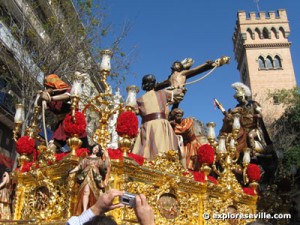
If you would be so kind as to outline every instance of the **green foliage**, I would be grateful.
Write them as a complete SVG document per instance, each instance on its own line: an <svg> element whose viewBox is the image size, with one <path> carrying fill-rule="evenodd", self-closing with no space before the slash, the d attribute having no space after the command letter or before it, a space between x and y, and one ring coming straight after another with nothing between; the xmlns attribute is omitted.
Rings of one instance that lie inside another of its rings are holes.
<svg viewBox="0 0 300 225"><path fill-rule="evenodd" d="M294 165L296 165L298 169L300 166L300 145L295 145L297 146L293 146L285 151L284 156L283 162L284 168L288 174L291 169L291 166Z"/></svg>
<svg viewBox="0 0 300 225"><path fill-rule="evenodd" d="M291 90L277 90L276 92L270 93L270 96L278 96L279 101L283 104L286 108L285 112L282 117L277 120L272 126L272 130L274 130L273 141L276 148L284 148L284 158L283 162L285 170L290 171L291 165L295 165L300 166L300 100L299 87Z"/></svg>

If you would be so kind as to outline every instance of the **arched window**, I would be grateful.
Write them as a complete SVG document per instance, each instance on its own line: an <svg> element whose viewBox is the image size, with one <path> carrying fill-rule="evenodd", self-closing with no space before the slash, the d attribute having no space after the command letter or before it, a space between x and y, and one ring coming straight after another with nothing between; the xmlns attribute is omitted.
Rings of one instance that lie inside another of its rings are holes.
<svg viewBox="0 0 300 225"><path fill-rule="evenodd" d="M272 26L271 32L272 30L272 35L278 39L279 37L278 38L278 33L276 29L273 27Z"/></svg>
<svg viewBox="0 0 300 225"><path fill-rule="evenodd" d="M274 58L274 68L277 68L275 69L280 68L282 67L282 66L280 57L276 55Z"/></svg>
<svg viewBox="0 0 300 225"><path fill-rule="evenodd" d="M261 33L259 29L257 27L255 30L256 35L260 40L261 38Z"/></svg>
<svg viewBox="0 0 300 225"><path fill-rule="evenodd" d="M281 26L279 29L281 32L282 37L285 38L285 31Z"/></svg>
<svg viewBox="0 0 300 225"><path fill-rule="evenodd" d="M266 58L266 68L268 69L273 68L272 58L269 56Z"/></svg>
<svg viewBox="0 0 300 225"><path fill-rule="evenodd" d="M268 39L269 37L269 33L266 27L265 29L264 27L263 32L263 37L264 39Z"/></svg>
<svg viewBox="0 0 300 225"><path fill-rule="evenodd" d="M247 30L248 35L246 36L249 36L253 41L254 39L254 35L251 29L249 27Z"/></svg>
<svg viewBox="0 0 300 225"><path fill-rule="evenodd" d="M264 69L265 67L265 61L263 57L261 55L258 59L259 67L259 69Z"/></svg>

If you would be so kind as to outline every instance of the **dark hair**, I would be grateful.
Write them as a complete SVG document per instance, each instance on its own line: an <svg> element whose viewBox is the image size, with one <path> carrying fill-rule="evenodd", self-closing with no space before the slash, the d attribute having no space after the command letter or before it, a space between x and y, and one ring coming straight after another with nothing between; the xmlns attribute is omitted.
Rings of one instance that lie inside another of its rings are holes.
<svg viewBox="0 0 300 225"><path fill-rule="evenodd" d="M83 224L85 225L117 225L117 224L113 217L111 216L103 215L99 216L100 215L93 217L92 220L91 220L87 222Z"/></svg>
<svg viewBox="0 0 300 225"><path fill-rule="evenodd" d="M142 89L145 91L151 91L155 86L156 80L155 76L151 74L146 74L148 75L143 76L142 81Z"/></svg>
<svg viewBox="0 0 300 225"><path fill-rule="evenodd" d="M177 61L173 62L173 63L171 67L172 72L173 71L178 69L176 67L175 69L175 64L179 63L180 65L180 70L183 70L184 69L183 65L180 61Z"/></svg>
<svg viewBox="0 0 300 225"><path fill-rule="evenodd" d="M88 153L92 154L93 149L95 146L99 146L99 151L96 155L97 157L101 157L102 159L103 153L103 149L101 145L99 144L95 144L91 146L90 145L89 150L90 152Z"/></svg>

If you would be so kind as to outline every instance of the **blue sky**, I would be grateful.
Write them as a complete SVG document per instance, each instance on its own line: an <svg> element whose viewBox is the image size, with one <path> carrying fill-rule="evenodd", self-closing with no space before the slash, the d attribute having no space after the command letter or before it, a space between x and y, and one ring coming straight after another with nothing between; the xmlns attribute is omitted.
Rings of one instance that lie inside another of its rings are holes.
<svg viewBox="0 0 300 225"><path fill-rule="evenodd" d="M138 76L128 76L125 84L121 86L121 93L126 97L125 86L133 84L140 87L142 76L149 73L156 75L158 82L166 79L170 73L170 67L173 61L180 60L191 56L195 61L195 65L201 64L208 60L213 60L223 55L231 56L230 64L217 69L214 73L202 81L193 85L187 86L188 91L180 106L185 112L185 117L195 117L205 123L212 121L217 122L217 129L221 127L223 117L220 111L213 108L213 98L217 98L226 109L234 107L236 102L233 98L234 90L230 87L233 82L240 81L237 65L234 59L232 38L238 11L243 9L247 12L257 11L257 4L252 0L223 0L213 1L187 0L183 1L175 0L111 0L106 2L108 9L108 16L107 20L113 24L115 28L121 27L124 21L129 21L132 27L128 35L123 43L123 47L129 51L135 45L138 56L131 66L131 73ZM292 43L291 50L298 85L300 80L298 59L300 52L300 32L299 28L300 18L299 10L300 6L299 0L260 0L259 5L260 11L275 11L279 9L286 9L290 23L291 33L289 39ZM138 96L142 95L143 91L139 92Z"/></svg>

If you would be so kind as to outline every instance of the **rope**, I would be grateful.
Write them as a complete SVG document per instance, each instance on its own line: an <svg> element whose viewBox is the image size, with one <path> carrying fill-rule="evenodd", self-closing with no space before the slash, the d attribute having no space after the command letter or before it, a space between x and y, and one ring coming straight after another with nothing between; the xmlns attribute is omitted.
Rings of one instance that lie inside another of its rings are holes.
<svg viewBox="0 0 300 225"><path fill-rule="evenodd" d="M43 100L42 103L42 113L43 127L45 139L47 149L49 149L47 134L45 119L45 110L46 104L47 104L45 100Z"/></svg>
<svg viewBox="0 0 300 225"><path fill-rule="evenodd" d="M208 73L201 77L193 81L185 83L185 86L188 85L198 82L202 80L211 74L218 66L217 65L212 69L208 72Z"/></svg>

